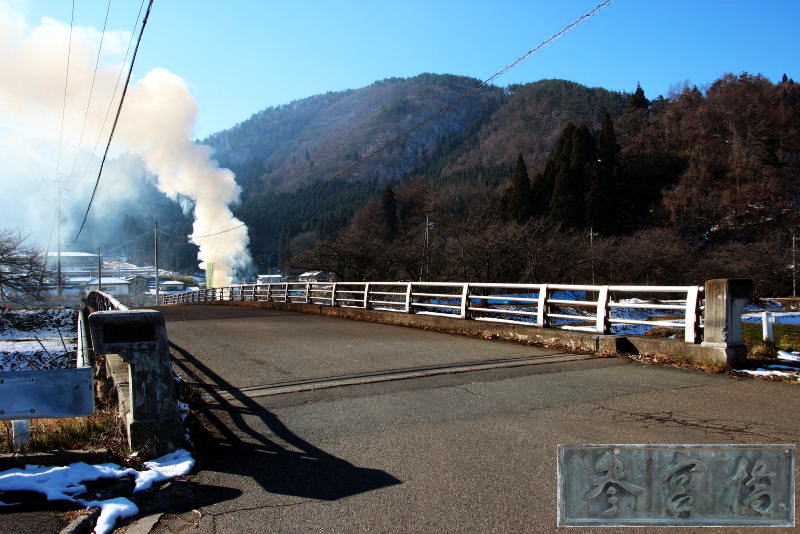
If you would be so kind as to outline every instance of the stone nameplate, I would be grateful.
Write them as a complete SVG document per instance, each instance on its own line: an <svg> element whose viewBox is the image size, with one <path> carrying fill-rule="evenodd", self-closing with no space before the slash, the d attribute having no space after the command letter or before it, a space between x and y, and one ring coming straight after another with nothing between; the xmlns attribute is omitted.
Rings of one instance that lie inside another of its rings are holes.
<svg viewBox="0 0 800 534"><path fill-rule="evenodd" d="M795 445L565 445L558 445L558 526L794 526L794 467Z"/></svg>

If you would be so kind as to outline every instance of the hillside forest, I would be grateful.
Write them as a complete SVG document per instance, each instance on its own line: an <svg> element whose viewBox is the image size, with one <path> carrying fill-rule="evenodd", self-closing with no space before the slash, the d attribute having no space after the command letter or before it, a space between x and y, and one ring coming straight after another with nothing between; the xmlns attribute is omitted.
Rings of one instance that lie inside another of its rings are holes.
<svg viewBox="0 0 800 534"><path fill-rule="evenodd" d="M477 82L470 78L425 74L414 78L382 80L366 88L318 96L259 112L246 121L203 141L214 146L219 163L233 169L244 192L236 213L250 228L251 246L259 272L278 265L286 270L329 270L342 280L459 280L501 282L692 284L716 277L754 277L759 296L784 296L792 294L792 237L798 226L800 151L800 86L785 76L777 84L758 74L724 75L706 87L685 86L651 100L638 85L632 93L614 92L556 79L482 90L449 113L357 166L352 163Z"/></svg>

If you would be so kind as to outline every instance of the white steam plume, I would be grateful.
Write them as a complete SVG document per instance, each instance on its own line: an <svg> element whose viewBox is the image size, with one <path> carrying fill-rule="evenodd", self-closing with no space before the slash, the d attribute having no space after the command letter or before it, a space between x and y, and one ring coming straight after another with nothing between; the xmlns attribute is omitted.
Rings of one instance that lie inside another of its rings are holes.
<svg viewBox="0 0 800 534"><path fill-rule="evenodd" d="M237 202L241 192L231 171L219 168L211 156L211 148L190 141L198 110L185 82L177 76L163 69L154 69L129 88L112 147L118 154L122 148L140 154L146 168L157 177L156 186L172 199L189 198L194 202L194 236L212 234L241 224L231 213L229 205ZM0 0L0 104L0 137L30 138L30 150L19 149L12 155L17 161L10 166L27 171L9 175L0 174L0 187L16 187L20 194L36 195L34 181L54 177L61 116L69 25L44 17L38 25L29 25L22 14ZM120 63L130 36L127 31L110 31L106 33L82 148L77 145L101 34L93 28L76 26L73 32L61 168L61 178L67 177L77 152L76 171L82 171L99 132L119 73ZM236 271L249 268L251 260L247 247L249 242L246 226L228 232L194 241L200 248L201 269L208 262L214 262L214 285L229 285ZM128 187L142 172L124 172L129 165L116 165L109 161L111 171L102 178L93 210L103 210L102 203L121 187ZM49 226L49 219L17 209L20 199L0 199L0 211L22 228L39 219L42 226ZM97 161L92 161L87 179L81 183L73 176L71 198L85 205L97 171ZM106 139L116 106L116 101L101 140L101 150ZM76 231L78 221L70 221Z"/></svg>

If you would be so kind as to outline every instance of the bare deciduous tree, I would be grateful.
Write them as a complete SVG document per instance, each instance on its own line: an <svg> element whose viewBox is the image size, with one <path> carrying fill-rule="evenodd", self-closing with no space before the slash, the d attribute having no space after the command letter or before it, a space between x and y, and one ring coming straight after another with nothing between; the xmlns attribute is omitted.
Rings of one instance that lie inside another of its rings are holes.
<svg viewBox="0 0 800 534"><path fill-rule="evenodd" d="M34 247L27 245L25 236L8 230L0 230L0 299L16 300L24 296L38 294L40 283L46 271L46 261L44 255Z"/></svg>

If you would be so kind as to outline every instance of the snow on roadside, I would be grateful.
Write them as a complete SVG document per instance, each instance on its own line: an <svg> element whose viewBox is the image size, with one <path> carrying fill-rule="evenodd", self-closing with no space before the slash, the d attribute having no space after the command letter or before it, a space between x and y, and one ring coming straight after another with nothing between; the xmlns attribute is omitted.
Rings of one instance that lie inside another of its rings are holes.
<svg viewBox="0 0 800 534"><path fill-rule="evenodd" d="M778 350L778 354L777 357L779 360L792 361L800 362L800 354Z"/></svg>
<svg viewBox="0 0 800 534"><path fill-rule="evenodd" d="M19 371L74 367L76 345L71 339L64 339L63 344L61 339L52 339L40 338L39 341L33 340L14 340L0 339L0 371ZM68 352L64 352L65 344Z"/></svg>
<svg viewBox="0 0 800 534"><path fill-rule="evenodd" d="M150 489L154 483L188 474L194 466L195 461L189 452L183 449L179 449L174 452L143 464L147 470L139 471L110 463L91 465L81 462L63 466L51 467L28 465L23 469L16 468L0 472L0 491L31 491L44 494L48 500L75 502L87 507L97 507L102 510L95 529L95 534L105 534L110 532L118 519L132 516L139 512L134 503L125 497L121 497L100 501L81 499L80 495L86 493L87 489L83 482L93 481L106 478L120 478L130 475L135 479L134 492Z"/></svg>
<svg viewBox="0 0 800 534"><path fill-rule="evenodd" d="M789 372L773 369L759 368L755 370L741 370L733 369L734 372L752 375L752 376L775 377L793 378L794 379L800 380L800 370L795 369L795 372ZM778 367L776 366L767 366L770 367ZM782 368L786 366L778 366Z"/></svg>
<svg viewBox="0 0 800 534"><path fill-rule="evenodd" d="M32 339L34 335L40 338L52 338L56 339L62 336L66 338L75 338L77 325L77 312L73 309L39 309L19 310L13 309L0 316L0 339Z"/></svg>
<svg viewBox="0 0 800 534"><path fill-rule="evenodd" d="M779 302L772 300L765 299L755 302L753 302L744 306L744 311L766 311L781 310L785 307Z"/></svg>

